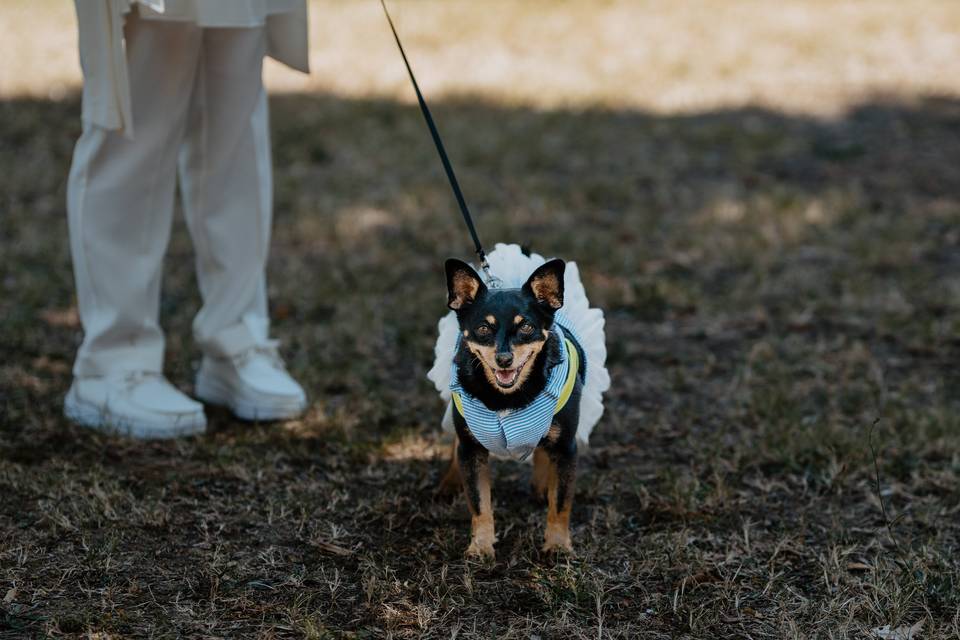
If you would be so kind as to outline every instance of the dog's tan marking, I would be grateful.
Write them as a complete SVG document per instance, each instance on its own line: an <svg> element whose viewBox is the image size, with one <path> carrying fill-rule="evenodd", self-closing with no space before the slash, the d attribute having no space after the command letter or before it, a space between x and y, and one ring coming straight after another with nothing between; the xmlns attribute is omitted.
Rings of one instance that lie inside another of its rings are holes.
<svg viewBox="0 0 960 640"><path fill-rule="evenodd" d="M496 347L492 345L482 345L468 340L466 343L471 352L479 359L484 366L485 370L489 369L488 378L495 380L492 376L492 369L496 368L493 363L495 363Z"/></svg>
<svg viewBox="0 0 960 640"><path fill-rule="evenodd" d="M569 524L572 505L572 480L571 489L567 494L563 505L557 505L557 492L559 481L556 464L552 461L548 461L547 490L548 510L543 551L561 551L572 552L572 544L569 531Z"/></svg>
<svg viewBox="0 0 960 640"><path fill-rule="evenodd" d="M557 441L561 433L561 429L558 425L554 423L549 428L545 436L548 441L552 443Z"/></svg>
<svg viewBox="0 0 960 640"><path fill-rule="evenodd" d="M485 316L485 319L488 324L495 325L496 323L496 318L492 315L489 315Z"/></svg>
<svg viewBox="0 0 960 640"><path fill-rule="evenodd" d="M496 542L496 537L494 531L494 522L492 514L485 514L477 516L473 516L471 520L472 532L471 542L466 551L466 555L472 557L491 558L495 557L494 543Z"/></svg>
<svg viewBox="0 0 960 640"><path fill-rule="evenodd" d="M549 466L550 462L547 454L541 447L534 450L533 463L533 470L531 479L532 489L537 500L545 500L548 481Z"/></svg>
<svg viewBox="0 0 960 640"><path fill-rule="evenodd" d="M510 393L517 385L510 389L503 389L498 385L494 371L497 367L490 363L495 363L496 346L481 345L471 342L465 343L476 358L481 362L485 376L490 384L499 391L503 393Z"/></svg>
<svg viewBox="0 0 960 640"><path fill-rule="evenodd" d="M561 284L556 274L552 272L548 272L537 276L530 281L531 289L538 301L544 302L555 309L561 308L563 304L561 289Z"/></svg>
<svg viewBox="0 0 960 640"><path fill-rule="evenodd" d="M548 511L547 526L545 532L545 541L543 547L543 551L547 552L554 551L560 551L573 552L569 529L570 510L565 510L551 515Z"/></svg>
<svg viewBox="0 0 960 640"><path fill-rule="evenodd" d="M451 309L459 309L463 306L475 300L480 288L480 284L478 280L463 271L459 271L452 276L451 297L448 304Z"/></svg>
<svg viewBox="0 0 960 640"><path fill-rule="evenodd" d="M524 320L523 316L521 315L516 315L513 321L515 325L517 325L521 324Z"/></svg>
<svg viewBox="0 0 960 640"><path fill-rule="evenodd" d="M533 368L534 361L546 342L544 341L536 341L517 346L513 350L514 362L525 362L523 368L519 373L516 383L509 390L503 390L509 392L520 388L529 376Z"/></svg>
<svg viewBox="0 0 960 640"><path fill-rule="evenodd" d="M537 341L517 346L512 350L515 364L524 363L523 369L519 372L516 382L510 388L503 388L498 385L494 371L499 368L495 365L496 346L482 345L467 340L466 344L470 350L482 363L485 376L490 384L500 392L507 394L512 393L519 389L530 375L533 363L537 355L543 348L545 341Z"/></svg>
<svg viewBox="0 0 960 640"><path fill-rule="evenodd" d="M492 509L490 475L489 464L484 464L479 468L477 487L479 494L479 513L472 513L471 524L471 542L466 552L467 556L487 558L495 558L495 552L493 546L496 541L494 520Z"/></svg>

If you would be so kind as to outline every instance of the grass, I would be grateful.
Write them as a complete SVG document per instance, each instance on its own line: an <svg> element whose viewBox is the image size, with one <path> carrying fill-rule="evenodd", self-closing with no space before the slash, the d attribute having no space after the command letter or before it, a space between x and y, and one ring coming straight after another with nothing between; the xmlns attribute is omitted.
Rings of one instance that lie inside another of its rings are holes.
<svg viewBox="0 0 960 640"><path fill-rule="evenodd" d="M495 564L464 561L469 525L465 504L432 497L448 449L437 427L442 408L425 380L443 300L442 258L470 250L418 112L410 105L399 66L378 76L370 54L356 76L319 70L298 92L277 92L272 99L277 200L269 289L276 333L292 370L309 390L313 403L305 419L281 425L246 425L212 409L208 436L169 443L137 443L75 429L59 415L79 337L63 205L65 176L79 127L75 75L57 65L13 78L0 107L0 637L864 638L876 628L921 626L922 639L960 635L960 418L960 153L957 73L925 76L910 66L946 55L955 41L939 26L952 4L853 6L789 3L777 32L775 15L751 2L730 3L713 17L724 34L758 10L744 30L758 36L749 54L729 36L691 50L684 77L666 59L652 57L648 73L661 88L678 76L705 88L696 101L682 104L596 78L604 48L594 51L538 98L520 88L463 87L473 75L441 63L450 46L439 27L461 28L466 43L452 53L492 52L490 78L522 79L533 68L506 64L550 43L563 25L591 19L611 28L629 17L663 40L711 17L684 8L651 10L652 28L630 3L606 3L594 12L562 2L520 50L522 27L538 22L535 9L511 9L517 27L498 35L493 14L474 21L436 3L402 4L398 12L414 59L437 72L433 105L486 242L514 241L579 262L591 299L607 312L612 390L579 478L573 518L575 557L551 558L538 552L544 515L526 496L527 467L504 463L496 466L494 493L500 540ZM189 392L197 359L189 324L199 305L187 232L178 220L168 255L162 311L169 378ZM362 36L378 16L359 2L316 5L356 22ZM852 87L831 56L882 61ZM713 83L703 75L709 58L732 60L726 81ZM799 87L773 73L779 55L811 82ZM317 50L348 59L357 46L342 35ZM67 87L61 98L43 92L57 73ZM842 45L826 36L839 19L849 32ZM396 63L387 39L373 50ZM283 89L291 79L273 70L271 82Z"/></svg>

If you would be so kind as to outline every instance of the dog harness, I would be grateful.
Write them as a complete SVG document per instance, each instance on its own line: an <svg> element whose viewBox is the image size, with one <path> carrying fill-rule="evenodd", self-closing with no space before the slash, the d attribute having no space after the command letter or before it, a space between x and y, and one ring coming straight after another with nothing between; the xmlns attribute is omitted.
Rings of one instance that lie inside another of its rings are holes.
<svg viewBox="0 0 960 640"><path fill-rule="evenodd" d="M524 460L529 456L549 430L554 416L564 408L572 393L581 364L578 350L559 325L555 322L553 329L560 339L561 361L551 369L545 388L531 403L519 409L496 411L490 409L481 401L466 393L459 382L455 363L450 386L453 404L457 412L464 418L470 431L480 444L495 456Z"/></svg>

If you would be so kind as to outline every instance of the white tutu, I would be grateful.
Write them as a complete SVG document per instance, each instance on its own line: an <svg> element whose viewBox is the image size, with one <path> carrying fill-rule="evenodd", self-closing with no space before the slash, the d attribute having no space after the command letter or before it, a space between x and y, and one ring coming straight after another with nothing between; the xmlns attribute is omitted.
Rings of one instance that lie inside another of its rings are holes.
<svg viewBox="0 0 960 640"><path fill-rule="evenodd" d="M587 374L580 401L580 414L577 432L578 445L587 447L591 432L603 413L602 394L610 387L610 377L605 367L606 353L603 311L591 308L575 262L566 262L564 282L564 304L561 310L565 324L577 335L586 356ZM426 376L435 386L447 406L442 423L444 430L453 431L450 384L452 363L455 353L459 330L455 312L451 311L438 322L439 335L435 348L435 363ZM520 288L536 268L545 263L545 259L538 254L524 255L518 245L498 243L487 257L492 275L500 279L504 288Z"/></svg>

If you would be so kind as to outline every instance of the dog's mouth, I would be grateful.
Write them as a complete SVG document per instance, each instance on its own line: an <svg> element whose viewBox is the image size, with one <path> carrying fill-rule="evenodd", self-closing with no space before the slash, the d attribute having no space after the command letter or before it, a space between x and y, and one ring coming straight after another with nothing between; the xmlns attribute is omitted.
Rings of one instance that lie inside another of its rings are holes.
<svg viewBox="0 0 960 640"><path fill-rule="evenodd" d="M510 388L514 386L519 378L520 372L526 364L529 359L529 355L525 360L515 367L507 369L494 369L494 374L497 384L502 388Z"/></svg>

